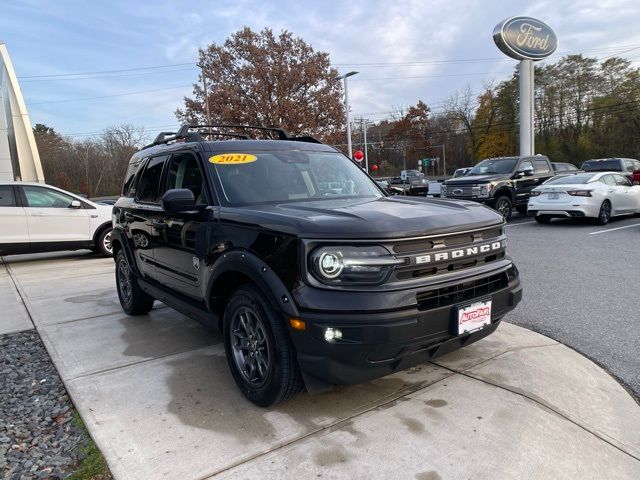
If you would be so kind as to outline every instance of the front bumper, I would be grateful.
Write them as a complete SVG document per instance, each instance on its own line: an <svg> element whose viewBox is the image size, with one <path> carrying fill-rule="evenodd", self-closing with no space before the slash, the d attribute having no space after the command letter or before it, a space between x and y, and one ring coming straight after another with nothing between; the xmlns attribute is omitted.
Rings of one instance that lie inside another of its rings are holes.
<svg viewBox="0 0 640 480"><path fill-rule="evenodd" d="M371 313L364 311L356 313L346 313L327 311L300 311L300 317L308 325L305 331L290 330L297 351L299 363L304 374L335 384L353 384L367 381L427 362L436 357L470 344L492 333L497 327L502 318L518 304L522 296L522 289L517 272L514 268L515 275L509 278L505 287L486 295L481 295L472 299L439 307L423 309L418 306L413 308ZM464 335L457 335L457 306L474 302L474 300L492 299L492 323L480 330ZM324 331L329 327L342 330L342 339L331 343L324 340Z"/></svg>

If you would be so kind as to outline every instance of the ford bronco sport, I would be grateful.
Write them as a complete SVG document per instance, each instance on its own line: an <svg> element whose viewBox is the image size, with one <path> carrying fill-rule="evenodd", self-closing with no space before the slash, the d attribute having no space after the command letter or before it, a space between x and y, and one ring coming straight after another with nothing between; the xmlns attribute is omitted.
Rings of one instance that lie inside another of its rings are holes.
<svg viewBox="0 0 640 480"><path fill-rule="evenodd" d="M241 126L184 126L176 133L165 133L132 157L119 200L114 204L112 241L116 265L117 292L124 312L133 315L147 313L156 299L222 332L229 368L241 392L256 405L267 406L287 400L305 387L312 392L334 385L363 382L414 366L483 338L494 331L503 317L519 303L522 293L517 269L505 252L504 218L480 203L387 195L364 171L342 153L310 137L290 138L283 130ZM252 129L276 133L279 139L253 139L242 133Z"/></svg>

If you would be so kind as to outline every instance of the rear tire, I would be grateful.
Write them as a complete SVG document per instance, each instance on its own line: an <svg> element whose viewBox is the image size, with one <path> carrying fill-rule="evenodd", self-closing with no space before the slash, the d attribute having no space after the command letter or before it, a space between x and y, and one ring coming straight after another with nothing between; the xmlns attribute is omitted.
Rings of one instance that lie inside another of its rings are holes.
<svg viewBox="0 0 640 480"><path fill-rule="evenodd" d="M536 222L540 224L546 224L550 223L551 219L551 217L542 215L537 215L535 218Z"/></svg>
<svg viewBox="0 0 640 480"><path fill-rule="evenodd" d="M148 313L152 309L154 302L154 298L149 295L140 288L136 279L132 272L127 260L126 256L121 249L116 256L116 283L119 300L122 308L128 315L139 315Z"/></svg>
<svg viewBox="0 0 640 480"><path fill-rule="evenodd" d="M95 244L94 251L98 252L105 256L109 257L113 256L113 247L111 241L112 229L113 228L109 227L104 229L97 235Z"/></svg>
<svg viewBox="0 0 640 480"><path fill-rule="evenodd" d="M513 205L511 199L505 195L501 195L496 198L495 203L494 209L503 215L506 220L510 220L512 215Z"/></svg>
<svg viewBox="0 0 640 480"><path fill-rule="evenodd" d="M604 200L600 208L598 216L595 222L600 225L606 225L609 221L611 217L611 212L612 208L610 200Z"/></svg>
<svg viewBox="0 0 640 480"><path fill-rule="evenodd" d="M303 389L303 381L299 369L295 352L282 318L272 309L263 294L254 285L243 285L236 290L228 303L223 316L223 332L227 361L233 377L240 390L248 400L261 407L267 407L284 402L292 398Z"/></svg>

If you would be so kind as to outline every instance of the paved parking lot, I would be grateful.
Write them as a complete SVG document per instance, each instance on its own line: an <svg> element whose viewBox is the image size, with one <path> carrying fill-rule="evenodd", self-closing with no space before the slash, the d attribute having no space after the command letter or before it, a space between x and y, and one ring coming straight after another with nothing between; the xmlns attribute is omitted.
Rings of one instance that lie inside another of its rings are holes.
<svg viewBox="0 0 640 480"><path fill-rule="evenodd" d="M640 216L615 218L606 227L579 220L557 220L547 225L539 225L528 217L515 217L507 229L509 238L508 249L520 270L526 292L521 303L510 317L509 321L549 336L581 352L604 367L624 383L640 399L640 243Z"/></svg>
<svg viewBox="0 0 640 480"><path fill-rule="evenodd" d="M474 478L640 479L640 407L609 375L575 352L553 340L507 323L489 338L428 364L365 384L317 396L303 394L287 404L263 410L244 400L230 377L219 337L159 303L149 315L130 318L121 312L114 286L113 261L80 252L8 259L8 271L0 272L9 298L22 313L25 329L33 319L76 405L117 479L163 478L167 479L238 478L462 478L474 471ZM631 347L638 344L638 326L632 315L638 300L631 251L640 228L639 218L618 221L605 228L583 223L540 225L519 217L508 226L511 252L518 262L525 282L524 302L507 320L547 333L589 353L631 385L639 368Z"/></svg>

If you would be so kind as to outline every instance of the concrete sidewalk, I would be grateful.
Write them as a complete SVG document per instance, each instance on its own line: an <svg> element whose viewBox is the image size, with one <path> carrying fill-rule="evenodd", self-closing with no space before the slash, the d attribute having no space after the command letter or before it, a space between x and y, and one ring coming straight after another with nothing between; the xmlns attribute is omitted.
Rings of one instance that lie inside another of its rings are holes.
<svg viewBox="0 0 640 480"><path fill-rule="evenodd" d="M0 273L0 285L11 275L77 407L117 479L277 478L396 478L437 479L460 478L489 479L512 478L543 479L640 479L640 406L609 375L587 359L555 341L507 323L485 340L428 364L365 384L317 396L302 394L289 403L268 410L255 407L240 395L229 373L220 339L175 311L157 304L149 315L131 318L121 313L115 290L112 260L79 254L32 260L28 257L8 257L8 272ZM3 311L0 327L10 321Z"/></svg>

